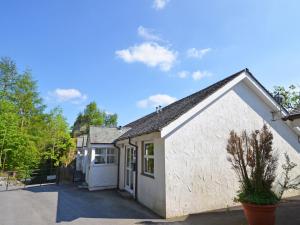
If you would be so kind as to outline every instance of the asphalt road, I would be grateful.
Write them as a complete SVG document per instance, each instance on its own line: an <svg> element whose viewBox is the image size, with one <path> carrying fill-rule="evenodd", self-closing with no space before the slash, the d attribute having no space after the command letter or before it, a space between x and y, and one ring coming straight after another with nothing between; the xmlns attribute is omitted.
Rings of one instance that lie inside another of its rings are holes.
<svg viewBox="0 0 300 225"><path fill-rule="evenodd" d="M114 191L102 191L90 192L86 190L81 190L73 186L64 186L49 185L45 186L30 187L23 190L0 191L0 225L51 225L55 224L82 225L116 225L120 224L129 225L133 224L154 225L247 225L242 210L239 208L192 215L185 217L168 220L163 220L146 208L131 199L124 198ZM281 203L277 211L277 225L300 225L300 197Z"/></svg>

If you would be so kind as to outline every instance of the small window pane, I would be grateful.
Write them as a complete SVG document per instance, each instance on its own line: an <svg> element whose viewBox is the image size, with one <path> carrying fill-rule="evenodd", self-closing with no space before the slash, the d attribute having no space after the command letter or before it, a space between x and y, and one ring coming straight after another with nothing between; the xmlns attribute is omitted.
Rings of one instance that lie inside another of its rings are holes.
<svg viewBox="0 0 300 225"><path fill-rule="evenodd" d="M147 155L154 155L154 147L153 143L148 143L150 144L146 144L145 147L146 152L144 153Z"/></svg>
<svg viewBox="0 0 300 225"><path fill-rule="evenodd" d="M115 156L107 156L107 162L108 164L112 164L115 163Z"/></svg>
<svg viewBox="0 0 300 225"><path fill-rule="evenodd" d="M98 164L105 164L105 157L103 156L96 156L95 158L95 162L93 163Z"/></svg>
<svg viewBox="0 0 300 225"><path fill-rule="evenodd" d="M148 161L145 157L144 162L144 172L147 172L148 162Z"/></svg>
<svg viewBox="0 0 300 225"><path fill-rule="evenodd" d="M147 170L148 173L153 174L154 172L154 159L150 159L152 158L148 159Z"/></svg>
<svg viewBox="0 0 300 225"><path fill-rule="evenodd" d="M129 183L129 177L130 171L128 170L126 170L126 174L127 172L126 177L126 184L128 187Z"/></svg>
<svg viewBox="0 0 300 225"><path fill-rule="evenodd" d="M114 154L114 150L116 149L109 148L111 149L107 149L107 154Z"/></svg>
<svg viewBox="0 0 300 225"><path fill-rule="evenodd" d="M95 149L95 154L98 155L102 155L106 154L106 149L104 148L99 148Z"/></svg>
<svg viewBox="0 0 300 225"><path fill-rule="evenodd" d="M131 174L130 179L130 189L134 190L133 189L133 176Z"/></svg>

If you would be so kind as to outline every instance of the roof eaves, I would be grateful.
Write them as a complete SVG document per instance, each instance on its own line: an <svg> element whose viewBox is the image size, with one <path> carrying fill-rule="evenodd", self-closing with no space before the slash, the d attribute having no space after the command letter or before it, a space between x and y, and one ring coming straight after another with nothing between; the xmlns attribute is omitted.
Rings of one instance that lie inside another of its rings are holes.
<svg viewBox="0 0 300 225"><path fill-rule="evenodd" d="M275 99L273 95L268 91L262 83L258 81L254 75L250 72L248 68L245 69L245 70L252 79L265 91L272 100L274 100L274 102L275 102L277 106L282 108L286 114L289 114L288 110L284 107L279 104Z"/></svg>
<svg viewBox="0 0 300 225"><path fill-rule="evenodd" d="M284 121L290 120L291 121L295 120L296 119L300 119L300 113L295 113L297 114L291 114L287 116L282 118Z"/></svg>

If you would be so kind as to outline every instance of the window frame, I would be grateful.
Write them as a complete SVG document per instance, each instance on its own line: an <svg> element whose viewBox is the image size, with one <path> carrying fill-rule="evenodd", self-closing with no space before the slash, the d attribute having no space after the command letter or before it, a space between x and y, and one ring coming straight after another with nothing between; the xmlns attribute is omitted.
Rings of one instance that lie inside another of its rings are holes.
<svg viewBox="0 0 300 225"><path fill-rule="evenodd" d="M155 170L155 153L154 142L152 141L145 141L144 143L143 141L142 156L142 174L145 176L152 178L154 178ZM147 171L146 172L146 167L145 167L146 165L145 160L148 160L151 159L153 160L153 173L151 173ZM146 152L146 145L148 145L151 144L153 145L153 155L147 155Z"/></svg>
<svg viewBox="0 0 300 225"><path fill-rule="evenodd" d="M116 149L113 147L95 147L94 150L94 162L93 164L97 166L111 165L115 165L117 161L117 156ZM97 156L98 158L99 156L104 158L104 163L96 163L95 161ZM98 154L95 152L99 149L103 149L102 150L104 149L105 150L104 153ZM110 163L109 164L108 159L109 157L113 157L114 158L114 162ZM109 150L113 149L111 150L113 150L113 154L108 152L110 151Z"/></svg>

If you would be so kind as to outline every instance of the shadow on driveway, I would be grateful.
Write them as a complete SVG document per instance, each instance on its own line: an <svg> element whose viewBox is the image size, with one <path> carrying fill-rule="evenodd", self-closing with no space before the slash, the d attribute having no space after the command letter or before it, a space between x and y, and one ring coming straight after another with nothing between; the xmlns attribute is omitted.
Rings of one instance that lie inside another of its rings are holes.
<svg viewBox="0 0 300 225"><path fill-rule="evenodd" d="M179 218L162 222L148 221L140 222L137 224L150 225L246 225L248 224L244 217L243 210L239 207L228 210L220 210L212 212L198 214L190 215L184 218ZM276 218L276 225L300 225L300 196L291 198L282 202L277 209Z"/></svg>
<svg viewBox="0 0 300 225"><path fill-rule="evenodd" d="M230 209L191 215L184 217L165 220L160 218L149 210L133 200L121 197L117 192L113 190L89 192L88 190L81 190L74 186L62 185L46 185L44 186L34 186L21 190L0 192L0 224L11 225L47 225L61 223L61 224L88 225L100 224L111 225L131 225L135 224L152 225L245 225L247 224L241 208ZM277 221L276 225L300 225L300 196L288 200L280 204L277 210Z"/></svg>
<svg viewBox="0 0 300 225"><path fill-rule="evenodd" d="M125 219L157 219L159 217L146 208L142 206L133 200L129 199L123 198L114 190L95 191L91 192L87 190L78 189L77 187L64 185L47 185L43 186L39 186L29 187L24 190L35 193L43 193L43 198L47 198L47 194L53 192L57 193L57 198L56 221L57 223L67 221L67 222L75 220L79 218L102 218ZM43 204L42 200L41 198L41 204Z"/></svg>

